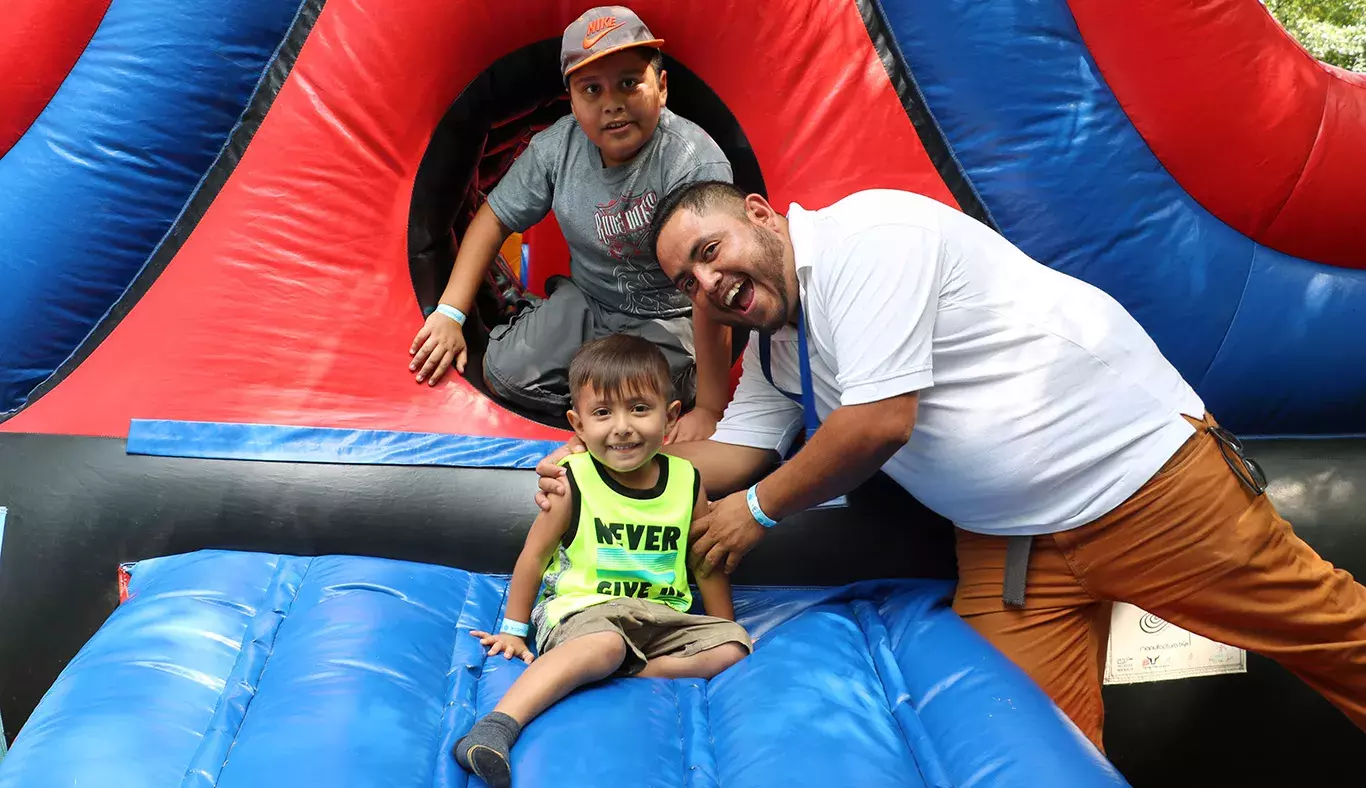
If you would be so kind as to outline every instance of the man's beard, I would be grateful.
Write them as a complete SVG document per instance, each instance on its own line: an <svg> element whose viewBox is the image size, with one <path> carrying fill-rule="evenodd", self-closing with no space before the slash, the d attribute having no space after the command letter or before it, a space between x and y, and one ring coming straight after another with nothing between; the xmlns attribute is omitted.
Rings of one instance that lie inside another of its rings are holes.
<svg viewBox="0 0 1366 788"><path fill-rule="evenodd" d="M788 323L791 306L784 274L784 246L781 240L773 233L758 226L752 226L752 231L760 247L751 258L751 281L757 298L760 281L776 295L779 309L777 314L769 316L751 327L766 333L774 333Z"/></svg>

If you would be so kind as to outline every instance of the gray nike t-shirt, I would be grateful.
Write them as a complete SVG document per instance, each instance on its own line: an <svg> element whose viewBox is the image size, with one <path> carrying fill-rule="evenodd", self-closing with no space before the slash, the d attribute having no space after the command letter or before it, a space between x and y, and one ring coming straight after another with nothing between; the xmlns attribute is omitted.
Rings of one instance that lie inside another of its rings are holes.
<svg viewBox="0 0 1366 788"><path fill-rule="evenodd" d="M677 185L702 180L733 181L731 166L716 143L700 127L665 108L654 136L631 162L612 168L603 167L599 152L570 114L536 135L487 198L495 217L514 232L524 232L553 210L571 251L570 274L580 290L610 310L642 317L675 317L688 314L691 304L662 271L648 245L649 225L656 203Z"/></svg>

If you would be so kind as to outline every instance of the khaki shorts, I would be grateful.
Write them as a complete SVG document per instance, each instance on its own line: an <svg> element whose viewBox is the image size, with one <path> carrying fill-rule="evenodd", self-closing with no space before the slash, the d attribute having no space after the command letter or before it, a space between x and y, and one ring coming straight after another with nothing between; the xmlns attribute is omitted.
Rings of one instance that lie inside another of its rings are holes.
<svg viewBox="0 0 1366 788"><path fill-rule="evenodd" d="M664 656L688 657L733 641L752 653L751 640L743 627L732 621L708 616L681 613L665 604L638 599L619 599L589 607L571 614L543 635L538 633L537 642L538 651L543 654L574 638L600 632L615 632L621 635L628 647L626 658L614 676L631 676L643 670L648 659Z"/></svg>

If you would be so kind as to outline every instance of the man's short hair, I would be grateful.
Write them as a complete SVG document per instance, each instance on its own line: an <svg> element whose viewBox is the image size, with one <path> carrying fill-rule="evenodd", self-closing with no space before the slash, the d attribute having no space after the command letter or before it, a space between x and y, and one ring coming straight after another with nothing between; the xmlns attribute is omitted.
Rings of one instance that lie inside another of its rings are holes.
<svg viewBox="0 0 1366 788"><path fill-rule="evenodd" d="M627 334L612 334L583 344L572 359L569 368L569 380L571 400L576 407L580 393L586 385L612 401L619 401L633 395L660 395L666 404L672 400L673 388L669 366L664 354L655 344L641 337Z"/></svg>
<svg viewBox="0 0 1366 788"><path fill-rule="evenodd" d="M704 214L720 209L733 211L743 216L746 193L729 182L712 180L687 183L674 188L657 204L652 218L648 244L652 254L658 259L657 245L660 232L677 211L685 209Z"/></svg>

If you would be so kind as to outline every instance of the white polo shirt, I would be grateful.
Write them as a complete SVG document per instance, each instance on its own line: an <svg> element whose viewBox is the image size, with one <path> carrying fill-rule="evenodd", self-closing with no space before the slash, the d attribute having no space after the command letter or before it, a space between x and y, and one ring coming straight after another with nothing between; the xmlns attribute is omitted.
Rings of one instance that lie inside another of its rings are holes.
<svg viewBox="0 0 1366 788"><path fill-rule="evenodd" d="M788 218L807 329L817 411L822 421L838 406L861 404L919 391L919 410L911 439L882 469L927 506L966 530L1004 535L1053 533L1087 524L1119 505L1149 480L1194 431L1180 415L1202 416L1204 404L1127 311L1101 290L1038 263L978 221L926 197L896 190L858 192L818 212L791 205ZM785 452L802 427L801 407L769 384L760 367L757 334L748 342L740 384L712 440ZM771 338L771 370L778 387L800 394L796 331L787 326Z"/></svg>

